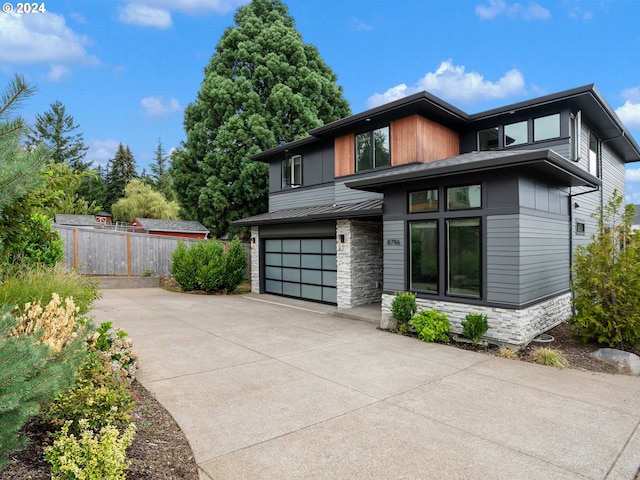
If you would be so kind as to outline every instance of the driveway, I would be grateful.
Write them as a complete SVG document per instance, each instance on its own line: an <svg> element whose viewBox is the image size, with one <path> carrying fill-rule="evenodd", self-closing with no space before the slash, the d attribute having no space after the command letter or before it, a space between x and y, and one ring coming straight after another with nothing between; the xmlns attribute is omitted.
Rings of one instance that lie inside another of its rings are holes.
<svg viewBox="0 0 640 480"><path fill-rule="evenodd" d="M590 479L632 480L640 466L640 378L564 370L489 356L379 331L373 323L334 316L332 307L262 295L220 296L183 295L154 288L105 290L94 311L96 323L108 321L130 333L142 364L138 379L168 409L189 439L203 480L238 479Z"/></svg>

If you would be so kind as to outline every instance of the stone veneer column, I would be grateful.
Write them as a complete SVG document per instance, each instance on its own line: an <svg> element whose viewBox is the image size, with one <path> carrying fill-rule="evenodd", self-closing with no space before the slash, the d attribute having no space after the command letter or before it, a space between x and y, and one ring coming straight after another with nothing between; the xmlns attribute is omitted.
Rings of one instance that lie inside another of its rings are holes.
<svg viewBox="0 0 640 480"><path fill-rule="evenodd" d="M251 251L251 289L252 293L260 293L260 246L259 227L255 226L251 228L251 241L250 245Z"/></svg>
<svg viewBox="0 0 640 480"><path fill-rule="evenodd" d="M382 222L355 220L338 220L336 227L337 249L337 262L338 270L337 274L338 308L352 308L357 306L380 302L382 293L383 271L382 232ZM344 243L340 242L341 235L344 235Z"/></svg>

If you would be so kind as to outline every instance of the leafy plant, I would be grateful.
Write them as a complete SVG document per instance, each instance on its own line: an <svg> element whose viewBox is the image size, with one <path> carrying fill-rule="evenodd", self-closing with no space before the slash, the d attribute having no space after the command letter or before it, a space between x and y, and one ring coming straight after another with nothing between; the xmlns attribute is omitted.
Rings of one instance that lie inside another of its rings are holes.
<svg viewBox="0 0 640 480"><path fill-rule="evenodd" d="M4 248L5 252L10 262L15 263L19 261L38 265L42 264L47 265L54 265L64 258L64 252L63 243L58 232L53 229L51 221L46 216L41 213L33 212L23 225L22 223L19 235L12 241L5 241Z"/></svg>
<svg viewBox="0 0 640 480"><path fill-rule="evenodd" d="M172 255L172 262L171 271L173 276L183 290L188 291L196 290L197 283L196 274L197 267L191 251L181 240Z"/></svg>
<svg viewBox="0 0 640 480"><path fill-rule="evenodd" d="M615 190L610 201L593 216L597 219L597 232L587 246L578 246L574 258L572 285L575 312L571 320L579 337L584 340L604 344L616 348L640 347L640 263L640 235L631 233L631 222L636 211L632 204L623 208L623 196Z"/></svg>
<svg viewBox="0 0 640 480"><path fill-rule="evenodd" d="M543 365L547 365L557 367L562 369L568 367L569 363L563 353L559 350L548 347L538 347L531 352L535 362Z"/></svg>
<svg viewBox="0 0 640 480"><path fill-rule="evenodd" d="M434 310L422 310L410 320L412 324L418 333L419 338L427 342L434 342L436 341L446 343L450 341L448 334L450 330L450 323L446 314L438 312Z"/></svg>
<svg viewBox="0 0 640 480"><path fill-rule="evenodd" d="M391 306L392 315L399 323L399 327L402 328L402 325L407 325L417 311L416 298L415 294L408 292L396 292L392 301Z"/></svg>
<svg viewBox="0 0 640 480"><path fill-rule="evenodd" d="M96 480L100 479L121 480L126 479L126 471L131 463L126 460L126 448L132 444L135 434L135 424L130 424L120 437L117 427L110 425L101 428L100 433L95 433L90 429L85 421L80 420L77 430L81 431L78 438L69 431L72 422L65 422L60 431L55 437L53 444L44 449L45 458L51 465L51 474L53 479L76 480Z"/></svg>
<svg viewBox="0 0 640 480"><path fill-rule="evenodd" d="M474 345L476 345L481 337L488 331L488 323L486 315L478 313L469 313L461 323L462 325L462 334L471 340Z"/></svg>
<svg viewBox="0 0 640 480"><path fill-rule="evenodd" d="M143 270L142 275L142 276L147 277L153 276L152 275L153 273L151 269L147 268Z"/></svg>
<svg viewBox="0 0 640 480"><path fill-rule="evenodd" d="M224 290L231 292L233 291L242 283L247 266L247 255L245 250L239 239L235 238L229 245L226 257L225 268Z"/></svg>
<svg viewBox="0 0 640 480"><path fill-rule="evenodd" d="M85 356L82 364L79 369L75 385L58 395L53 403L47 411L41 417L55 427L62 427L67 420L73 420L69 427L73 434L79 434L80 420L86 420L86 427L96 432L105 426L126 423L130 421L129 412L135 403L127 390L127 383L113 374L111 366L94 351L89 351Z"/></svg>
<svg viewBox="0 0 640 480"><path fill-rule="evenodd" d="M123 379L129 382L133 381L136 372L138 368L138 357L133 348L133 342L126 332L120 329L114 329L111 322L103 322L95 331L91 340L91 345L95 350L99 351L104 360L108 363L117 379Z"/></svg>

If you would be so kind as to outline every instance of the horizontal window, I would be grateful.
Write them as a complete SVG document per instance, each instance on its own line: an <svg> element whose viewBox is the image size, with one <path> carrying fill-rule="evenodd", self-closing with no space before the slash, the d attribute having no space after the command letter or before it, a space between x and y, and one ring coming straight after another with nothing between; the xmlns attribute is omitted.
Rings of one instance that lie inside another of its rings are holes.
<svg viewBox="0 0 640 480"><path fill-rule="evenodd" d="M478 150L481 151L493 150L499 148L499 127L494 127L492 128L486 129L478 131Z"/></svg>
<svg viewBox="0 0 640 480"><path fill-rule="evenodd" d="M523 121L504 126L504 146L506 147L519 145L528 143L528 121Z"/></svg>
<svg viewBox="0 0 640 480"><path fill-rule="evenodd" d="M463 186L447 188L447 210L457 210L479 208L482 206L481 201L481 185L472 185L468 186Z"/></svg>
<svg viewBox="0 0 640 480"><path fill-rule="evenodd" d="M541 141L560 137L560 113L542 117L534 118L534 141Z"/></svg>
<svg viewBox="0 0 640 480"><path fill-rule="evenodd" d="M428 190L409 193L409 209L410 213L433 212L438 210L438 190L435 189Z"/></svg>

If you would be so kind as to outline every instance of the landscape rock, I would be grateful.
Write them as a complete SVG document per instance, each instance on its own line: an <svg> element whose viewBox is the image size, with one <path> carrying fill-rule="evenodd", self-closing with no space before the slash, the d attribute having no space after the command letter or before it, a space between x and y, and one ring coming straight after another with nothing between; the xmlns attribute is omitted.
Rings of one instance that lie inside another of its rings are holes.
<svg viewBox="0 0 640 480"><path fill-rule="evenodd" d="M620 373L635 375L640 375L640 357L635 354L611 348L602 348L590 354L593 357L608 364L610 364L617 368Z"/></svg>

